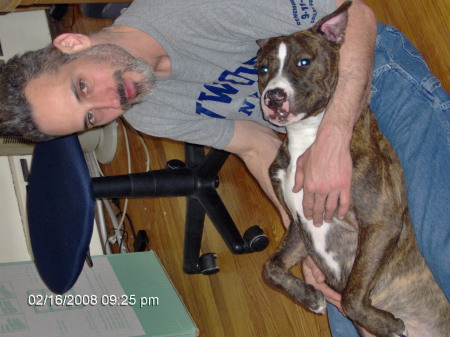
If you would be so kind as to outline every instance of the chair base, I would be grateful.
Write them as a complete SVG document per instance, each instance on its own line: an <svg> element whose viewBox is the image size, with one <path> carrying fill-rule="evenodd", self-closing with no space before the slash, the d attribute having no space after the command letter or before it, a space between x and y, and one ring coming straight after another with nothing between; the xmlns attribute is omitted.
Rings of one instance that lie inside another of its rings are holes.
<svg viewBox="0 0 450 337"><path fill-rule="evenodd" d="M254 226L248 229L242 237L216 190L219 184L218 173L228 157L229 153L215 149L211 149L206 156L203 146L189 144L185 144L185 164L177 160L168 162L167 167L172 169L187 168L191 171L197 182L196 188L192 194L187 197L185 228L184 255L183 271L188 274L200 274L208 275L216 273L220 270L216 263L217 254L213 253L200 254L202 237L204 227L205 213L209 217L232 253L239 254L255 252L264 250L270 241L259 226Z"/></svg>
<svg viewBox="0 0 450 337"><path fill-rule="evenodd" d="M220 270L215 263L216 256L213 252L200 256L201 244L204 225L205 215L209 217L232 253L241 254L265 250L269 242L268 238L260 227L254 226L248 229L242 237L216 190L219 183L218 173L230 154L220 150L212 149L206 154L203 146L185 143L185 162L178 160L170 160L167 164L165 169L121 176L112 176L92 179L95 198L154 197L183 196L187 197L185 228L184 257L183 269L186 274L212 274Z"/></svg>

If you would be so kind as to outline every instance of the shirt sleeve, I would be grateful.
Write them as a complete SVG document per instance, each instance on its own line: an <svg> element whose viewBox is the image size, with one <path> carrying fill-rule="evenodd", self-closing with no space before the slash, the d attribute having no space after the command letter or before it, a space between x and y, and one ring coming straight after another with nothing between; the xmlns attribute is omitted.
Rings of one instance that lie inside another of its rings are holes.
<svg viewBox="0 0 450 337"><path fill-rule="evenodd" d="M234 120L228 119L221 119L211 118L182 113L167 106L159 106L156 114L154 110L148 109L147 113L138 112L133 109L124 114L124 118L137 130L146 134L158 137L168 138L179 141L208 146L218 149L224 149L232 139L234 131ZM151 108L156 110L156 107Z"/></svg>

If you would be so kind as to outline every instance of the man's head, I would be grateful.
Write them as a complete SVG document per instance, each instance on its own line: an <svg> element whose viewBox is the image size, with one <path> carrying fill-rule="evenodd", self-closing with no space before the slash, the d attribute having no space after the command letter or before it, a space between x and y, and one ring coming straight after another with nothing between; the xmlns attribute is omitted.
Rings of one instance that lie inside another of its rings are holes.
<svg viewBox="0 0 450 337"><path fill-rule="evenodd" d="M132 56L121 47L114 45L91 45L88 37L75 34L67 34L55 39L53 46L12 58L0 69L0 134L18 136L39 141L84 130L84 129L105 124L115 119L132 106L148 97L153 84L153 71L143 60Z"/></svg>
<svg viewBox="0 0 450 337"><path fill-rule="evenodd" d="M71 55L62 53L53 46L49 46L40 50L28 52L20 56L15 56L0 68L0 135L9 136L25 137L32 140L39 141L49 139L50 137L42 133L37 127L32 117L31 111L31 107L25 96L25 85L32 79L38 77L41 73L48 72L52 72L61 65L69 62L73 59Z"/></svg>

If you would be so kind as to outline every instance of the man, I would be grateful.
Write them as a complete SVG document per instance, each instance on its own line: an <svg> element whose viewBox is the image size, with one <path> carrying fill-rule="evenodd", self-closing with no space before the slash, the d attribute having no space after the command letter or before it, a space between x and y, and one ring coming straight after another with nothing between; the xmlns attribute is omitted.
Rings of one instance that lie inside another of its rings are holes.
<svg viewBox="0 0 450 337"><path fill-rule="evenodd" d="M11 90L0 89L2 133L18 133L39 139L67 134L107 123L129 109L125 117L136 129L149 134L221 148L240 156L265 191L278 206L286 226L287 219L273 193L267 171L281 142L274 131L284 131L263 120L258 104L256 74L252 67L257 48L255 40L294 32L308 27L344 1L310 1L301 5L287 0L238 2L198 1L194 5L184 1L135 1L121 18L111 27L89 37L76 34L64 34L55 39L53 46L62 52L60 66L56 67L44 57L45 71L38 69L23 83L14 83L20 90L16 101L7 103ZM448 215L444 214L449 178L444 171L449 150L443 139L433 141L438 134L448 137L436 113L418 114L431 106L431 98L442 114L448 95L440 89L428 93L428 101L420 97L414 102L409 98L416 95L416 89L406 87L405 81L388 70L401 63L405 50L393 50L408 43L399 33L388 27L379 26L372 107L380 119L381 127L396 148L404 165L412 214L422 251L441 285L449 297L448 268L441 268L449 254L447 225ZM372 77L372 64L377 28L373 13L361 0L355 0L352 5L340 65L340 78L330 108L319 129L316 141L306 153L298 159L297 181L294 191L304 190L305 214L318 225L334 216L341 218L346 215L350 201L351 163L349 144L354 123L369 94ZM440 183L424 179L420 169L429 168L431 162L424 154L417 165L411 160L417 152L417 141L401 132L414 126L417 138L425 137L425 126L431 125L419 153L427 153L431 150L444 161L433 173ZM334 336L355 336L355 330L349 331L335 310L330 306L329 315ZM1 84L5 85L13 76L8 74L23 71L23 64L16 58L0 74ZM443 209L423 206L424 195L417 191L430 193L426 196ZM327 290L328 300L339 306L339 295ZM317 269L304 269L310 283L316 281L311 273L317 276ZM425 79L424 64L419 64L411 69ZM28 117L17 111L18 101L28 108ZM400 106L406 100L414 106L422 105L420 110ZM26 130L19 131L22 124L28 125ZM405 120L406 109L411 113ZM392 111L395 102L400 105ZM324 284L315 284L323 290Z"/></svg>

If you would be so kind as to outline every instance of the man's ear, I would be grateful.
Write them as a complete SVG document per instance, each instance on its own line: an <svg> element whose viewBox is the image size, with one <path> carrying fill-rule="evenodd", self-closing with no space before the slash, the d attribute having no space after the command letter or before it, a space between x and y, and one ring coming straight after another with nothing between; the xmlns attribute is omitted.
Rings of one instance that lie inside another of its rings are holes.
<svg viewBox="0 0 450 337"><path fill-rule="evenodd" d="M60 35L53 40L53 45L57 48L62 52L68 54L74 54L84 50L92 46L91 40L87 35L71 33L66 33Z"/></svg>

